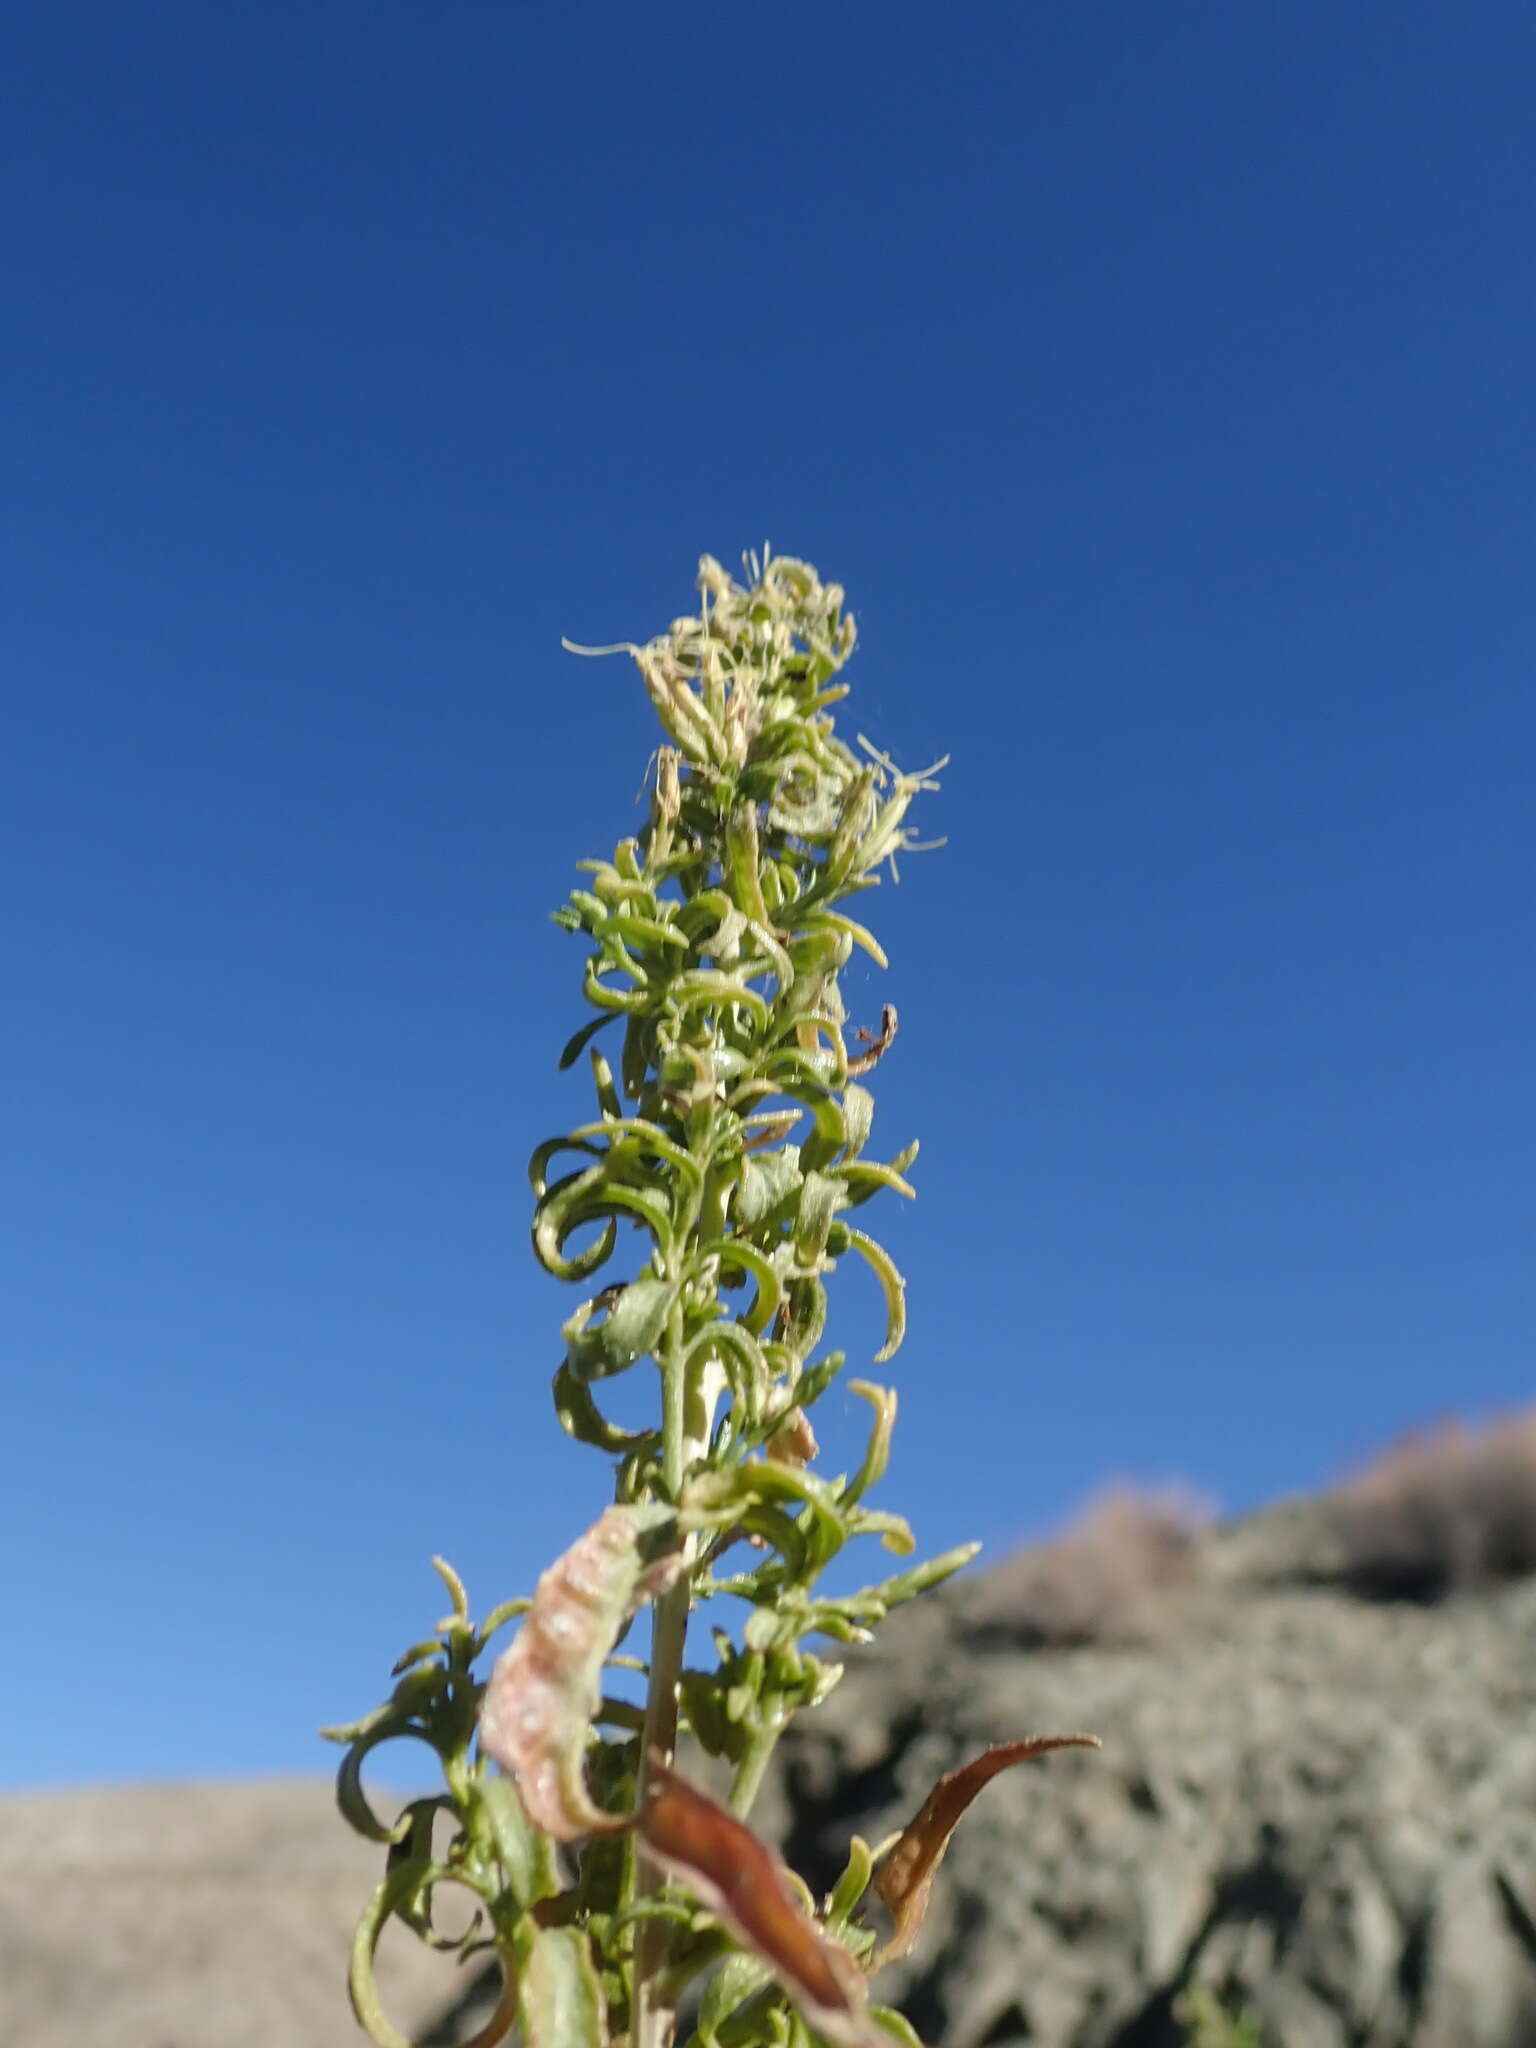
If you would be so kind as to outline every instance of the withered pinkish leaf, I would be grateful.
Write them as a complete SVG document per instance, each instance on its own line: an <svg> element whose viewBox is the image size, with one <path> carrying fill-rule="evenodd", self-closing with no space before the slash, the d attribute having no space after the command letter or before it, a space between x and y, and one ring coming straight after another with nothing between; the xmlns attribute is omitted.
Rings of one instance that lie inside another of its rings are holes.
<svg viewBox="0 0 1536 2048"><path fill-rule="evenodd" d="M910 1951L926 1914L933 1879L958 1823L983 1786L1004 1769L1057 1749L1072 1747L1100 1748L1099 1738L1084 1733L1061 1736L1038 1736L995 1745L941 1779L875 1872L874 1887L894 1917L894 1931L878 1957L879 1965L901 1957Z"/></svg>
<svg viewBox="0 0 1536 2048"><path fill-rule="evenodd" d="M544 1573L516 1637L493 1669L480 1709L480 1739L483 1750L516 1776L518 1792L531 1821L555 1840L564 1842L629 1826L632 1816L608 1814L591 1800L585 1784L584 1757L591 1724L601 1703L601 1668L633 1613L675 1581L684 1560L676 1547L654 1554L673 1518L670 1510L657 1506L614 1506Z"/></svg>
<svg viewBox="0 0 1536 2048"><path fill-rule="evenodd" d="M767 1965L814 2031L839 2048L891 2048L890 2036L866 2013L868 1982L854 1956L824 1931L801 1903L785 1865L754 1833L724 1807L653 1758L639 1824L642 1840L656 1862L690 1889L745 1949Z"/></svg>

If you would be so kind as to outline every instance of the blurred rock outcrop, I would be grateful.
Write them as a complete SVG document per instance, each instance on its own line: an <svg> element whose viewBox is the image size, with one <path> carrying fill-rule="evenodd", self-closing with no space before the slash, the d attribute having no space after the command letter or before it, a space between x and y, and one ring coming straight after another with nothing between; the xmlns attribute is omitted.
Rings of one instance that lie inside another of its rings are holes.
<svg viewBox="0 0 1536 2048"><path fill-rule="evenodd" d="M1435 1602L1368 1600L1354 1590L1357 1528L1334 1499L1277 1507L1203 1538L1197 1571L1178 1571L1179 1624L1169 1627L1167 1549L1148 1579L1158 1619L1137 1642L1111 1609L1111 1640L1040 1648L1039 1561L1020 1560L894 1619L822 1709L790 1731L773 1814L793 1862L815 1885L831 1882L852 1831L876 1841L912 1814L937 1776L990 1742L1025 1733L1090 1729L1104 1739L1102 1754L1064 1753L998 1778L959 1831L936 1885L928 1924L892 1992L926 2039L951 2048L1172 2048L1186 2038L1175 2009L1191 1983L1209 1984L1286 2048L1521 2048L1536 2041L1536 1580L1498 1580ZM1016 1638L1009 1635L1009 1581L1028 1593Z"/></svg>
<svg viewBox="0 0 1536 2048"><path fill-rule="evenodd" d="M172 1784L14 1795L0 1798L0 2040L9 2048L352 2048L366 2040L352 2019L345 1992L346 1951L360 1907L380 1877L380 1853L341 1825L328 1782L319 1779L214 1785ZM381 1975L400 2025L426 2032L453 1995L455 1972L407 1936L381 1949Z"/></svg>

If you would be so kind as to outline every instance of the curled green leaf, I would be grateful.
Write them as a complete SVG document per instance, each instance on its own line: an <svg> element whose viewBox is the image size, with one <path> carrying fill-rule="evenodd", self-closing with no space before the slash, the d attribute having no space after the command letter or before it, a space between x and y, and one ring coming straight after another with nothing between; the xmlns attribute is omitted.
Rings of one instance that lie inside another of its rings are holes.
<svg viewBox="0 0 1536 2048"><path fill-rule="evenodd" d="M740 1323L721 1319L703 1326L689 1342L683 1353L683 1369L690 1378L706 1361L718 1361L722 1366L743 1416L749 1422L755 1421L763 1409L769 1387L769 1370L763 1348L749 1330Z"/></svg>
<svg viewBox="0 0 1536 2048"><path fill-rule="evenodd" d="M556 1278L573 1282L587 1278L605 1264L616 1244L617 1228L610 1209L598 1207L594 1189L601 1181L600 1169L590 1169L555 1184L537 1205L533 1230L534 1250L541 1264ZM596 1240L570 1257L565 1256L565 1241L584 1223L600 1219L604 1224Z"/></svg>
<svg viewBox="0 0 1536 2048"><path fill-rule="evenodd" d="M542 1265L557 1279L576 1282L591 1276L610 1258L616 1241L616 1217L627 1216L643 1225L664 1253L671 1246L672 1232L670 1205L661 1191L628 1185L617 1179L606 1161L567 1176L551 1185L537 1205L533 1230L534 1249ZM574 1253L567 1254L568 1240L582 1227L601 1223L599 1235L591 1244Z"/></svg>
<svg viewBox="0 0 1536 2048"><path fill-rule="evenodd" d="M851 1226L847 1226L849 1243L868 1263L879 1281L885 1298L887 1325L885 1341L875 1356L875 1363L885 1363L899 1348L906 1330L905 1282L888 1253L874 1240Z"/></svg>
<svg viewBox="0 0 1536 2048"><path fill-rule="evenodd" d="M339 1810L352 1828L367 1839L383 1844L394 1844L403 1838L409 1827L408 1812L389 1824L378 1818L362 1786L362 1767L370 1753L385 1741L402 1738L420 1738L422 1731L410 1725L403 1717L384 1709L373 1725L353 1740L337 1772L336 1795Z"/></svg>
<svg viewBox="0 0 1536 2048"><path fill-rule="evenodd" d="M566 1359L557 1370L553 1382L556 1413L561 1425L571 1437L611 1454L625 1455L660 1441L659 1431L630 1431L609 1422L603 1415L587 1384L578 1377Z"/></svg>
<svg viewBox="0 0 1536 2048"><path fill-rule="evenodd" d="M855 1533L878 1535L886 1549L898 1555L910 1556L915 1548L915 1538L906 1517L889 1511L864 1509L858 1513L852 1526Z"/></svg>
<svg viewBox="0 0 1536 2048"><path fill-rule="evenodd" d="M891 1441L897 1410L897 1397L894 1391L860 1379L847 1381L848 1390L871 1404L875 1417L864 1459L858 1471L842 1490L841 1499L846 1504L854 1504L883 1477L888 1465Z"/></svg>
<svg viewBox="0 0 1536 2048"><path fill-rule="evenodd" d="M414 1896L431 1890L434 1885L463 1883L462 1877L447 1867L412 1863L394 1869L369 1899L354 1934L349 1961L348 1986L355 2017L378 2048L418 2048L390 2021L380 1998L374 1967L378 1944L387 1921ZM518 1989L503 1957L503 1985L491 2017L464 2043L464 2048L495 2048L511 2031L518 2017Z"/></svg>
<svg viewBox="0 0 1536 2048"><path fill-rule="evenodd" d="M837 1495L827 1481L794 1466L767 1459L751 1459L725 1471L707 1471L690 1480L683 1492L681 1524L684 1528L716 1527L747 1519L757 1508L803 1507L809 1512L795 1524L801 1561L796 1576L804 1570L819 1571L842 1546L848 1533L847 1518L840 1512Z"/></svg>
<svg viewBox="0 0 1536 2048"><path fill-rule="evenodd" d="M738 1319L754 1335L761 1334L772 1320L782 1300L783 1284L777 1269L762 1252L742 1238L714 1240L702 1247L691 1267L695 1274L705 1271L712 1260L724 1271L746 1273L756 1284L756 1298Z"/></svg>
<svg viewBox="0 0 1536 2048"><path fill-rule="evenodd" d="M450 1595L454 1618L460 1622L467 1622L469 1617L468 1596L462 1580L451 1564L440 1556L434 1554L429 1562L442 1580Z"/></svg>
<svg viewBox="0 0 1536 2048"><path fill-rule="evenodd" d="M759 1031L767 1030L772 1014L765 999L737 976L720 971L700 968L679 973L669 985L668 998L682 1012L734 1008L745 1012Z"/></svg>

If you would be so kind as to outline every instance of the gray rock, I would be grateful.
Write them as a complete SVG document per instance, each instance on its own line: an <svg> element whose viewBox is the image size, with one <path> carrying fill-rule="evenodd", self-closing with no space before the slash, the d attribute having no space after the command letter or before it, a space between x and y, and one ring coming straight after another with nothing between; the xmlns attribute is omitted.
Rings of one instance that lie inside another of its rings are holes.
<svg viewBox="0 0 1536 2048"><path fill-rule="evenodd" d="M1425 1606L1370 1604L1332 1584L1333 1532L1321 1508L1293 1502L1217 1535L1177 1636L1141 1644L1021 1651L999 1631L996 1590L957 1591L891 1623L822 1709L786 1737L775 1812L791 1859L815 1885L835 1876L852 1831L875 1841L911 1816L939 1774L990 1743L1022 1734L1088 1729L1103 1737L1103 1753L1064 1752L1012 1771L989 1786L954 1838L919 1945L889 1985L926 2038L957 2048L1024 2040L1054 2048L1171 2048L1185 2037L1174 2010L1191 1983L1210 1984L1289 2048L1521 2048L1536 2036L1536 1582Z"/></svg>

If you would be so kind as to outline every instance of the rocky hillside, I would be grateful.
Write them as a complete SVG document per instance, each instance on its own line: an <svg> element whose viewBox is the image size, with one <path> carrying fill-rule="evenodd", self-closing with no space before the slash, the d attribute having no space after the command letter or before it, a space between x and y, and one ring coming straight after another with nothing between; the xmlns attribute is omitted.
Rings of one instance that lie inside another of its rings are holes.
<svg viewBox="0 0 1536 2048"><path fill-rule="evenodd" d="M1103 1752L1059 1754L998 1778L956 1835L915 1953L881 1985L941 2048L1184 2048L1183 1995L1203 1984L1284 2048L1536 2048L1536 1578L1529 1572L1536 1489L1465 1440L1380 1467L1348 1495L1282 1507L1207 1533L1176 1503L1108 1502L1063 1538L895 1618L820 1711L792 1730L762 1817L814 1885L834 1876L853 1830L874 1841L912 1815L937 1776L988 1743L1023 1733L1092 1730ZM374 1854L340 1827L320 1784L145 1788L0 1800L0 2040L26 2048L345 2048L356 2039L341 1987L347 1931L376 1872ZM442 2044L463 2038L476 2016L475 1990L404 1938L383 1960L398 2020Z"/></svg>
<svg viewBox="0 0 1536 2048"><path fill-rule="evenodd" d="M1181 1581L1154 1526L1146 1543L1156 1568L1114 1582L1111 1641L1042 1642L1040 1590L1051 1574L1029 1558L894 1623L815 1718L791 1732L777 1813L792 1862L815 1884L835 1875L850 1831L875 1841L911 1814L939 1774L988 1743L1023 1733L1088 1729L1103 1737L1103 1753L1063 1753L998 1778L961 1828L939 1877L928 1922L895 1994L926 2039L953 2048L1173 2048L1187 2038L1177 2014L1188 1986L1207 1984L1284 2048L1514 2048L1536 2042L1536 1579L1503 1579L1427 1602L1362 1596L1358 1530L1320 1503L1276 1509L1199 1541Z"/></svg>

